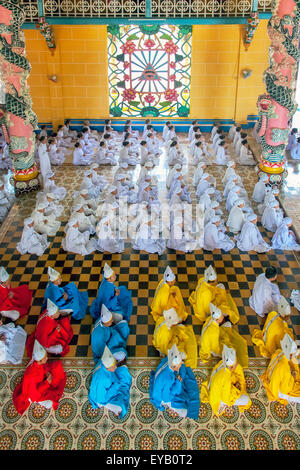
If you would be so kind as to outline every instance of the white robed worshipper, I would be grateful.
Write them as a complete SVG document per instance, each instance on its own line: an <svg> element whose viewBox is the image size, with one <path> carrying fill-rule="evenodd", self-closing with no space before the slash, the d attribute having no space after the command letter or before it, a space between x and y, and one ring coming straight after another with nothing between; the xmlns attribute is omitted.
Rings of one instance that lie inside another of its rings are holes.
<svg viewBox="0 0 300 470"><path fill-rule="evenodd" d="M229 130L228 135L228 139L231 141L233 141L235 136L237 126L238 127L240 127L236 124L233 124Z"/></svg>
<svg viewBox="0 0 300 470"><path fill-rule="evenodd" d="M196 195L199 199L203 193L211 186L210 176L209 173L204 173L201 178L197 186L196 193Z"/></svg>
<svg viewBox="0 0 300 470"><path fill-rule="evenodd" d="M205 211L204 216L204 225L206 225L211 219L217 215L222 215L223 212L222 211L220 208L219 202L215 200L212 200L210 204ZM222 224L222 218L221 220L220 227ZM201 203L201 199L199 202ZM225 226L224 229L225 231Z"/></svg>
<svg viewBox="0 0 300 470"><path fill-rule="evenodd" d="M65 238L63 238L62 242L62 246L64 251L79 254L83 256L89 255L97 249L97 241L93 238L89 240L90 234L88 230L82 233L79 230L79 222L75 217L69 220Z"/></svg>
<svg viewBox="0 0 300 470"><path fill-rule="evenodd" d="M202 161L198 163L196 170L193 176L193 180L192 183L194 187L197 187L198 184L203 175L204 171L207 167L206 163L203 161Z"/></svg>
<svg viewBox="0 0 300 470"><path fill-rule="evenodd" d="M92 180L93 184L98 186L101 190L105 189L110 185L105 177L105 176L98 174L99 165L96 163L92 163L90 169L92 172Z"/></svg>
<svg viewBox="0 0 300 470"><path fill-rule="evenodd" d="M213 140L218 130L220 130L219 126L219 122L215 122L213 127L212 127L210 139Z"/></svg>
<svg viewBox="0 0 300 470"><path fill-rule="evenodd" d="M6 216L9 210L15 199L14 195L10 194L9 192L5 190L5 183L4 178L0 178L0 222L2 222Z"/></svg>
<svg viewBox="0 0 300 470"><path fill-rule="evenodd" d="M239 137L238 137L234 147L234 148L235 153L238 157L240 153L241 144L242 146L242 141L246 140L247 138L247 134L243 132L241 132Z"/></svg>
<svg viewBox="0 0 300 470"><path fill-rule="evenodd" d="M145 176L147 175L151 175L151 173L150 173L154 166L153 162L151 161L146 161L143 167L142 165L140 171L137 181L137 185L141 186L140 185L145 181Z"/></svg>
<svg viewBox="0 0 300 470"><path fill-rule="evenodd" d="M300 160L300 138L297 138L297 142L295 144L291 149L290 151L290 155L293 160Z"/></svg>
<svg viewBox="0 0 300 470"><path fill-rule="evenodd" d="M241 199L237 199L239 200L236 200L229 214L227 221L227 226L229 231L236 234L237 233L241 231L243 226L246 221L246 215L243 211L243 208L245 208L245 201Z"/></svg>
<svg viewBox="0 0 300 470"><path fill-rule="evenodd" d="M290 300L291 298L291 301L294 305L296 309L300 312L300 290L294 290L296 289L292 290Z"/></svg>
<svg viewBox="0 0 300 470"><path fill-rule="evenodd" d="M296 128L292 128L288 136L288 143L286 149L288 151L289 151L296 145L297 139L297 135L298 129Z"/></svg>
<svg viewBox="0 0 300 470"><path fill-rule="evenodd" d="M97 250L102 252L119 253L124 252L124 240L118 237L117 233L113 233L111 226L111 216L107 215L102 218L99 222L96 228L96 233L98 238L97 245Z"/></svg>
<svg viewBox="0 0 300 470"><path fill-rule="evenodd" d="M191 231L192 227L185 228L184 218L182 216L171 214L171 222L170 237L167 243L167 248L188 253L190 253L197 249L198 249L198 241L192 236Z"/></svg>
<svg viewBox="0 0 300 470"><path fill-rule="evenodd" d="M266 190L266 184L268 181L268 177L266 174L262 173L259 180L256 184L253 191L252 198L254 201L258 203L262 203L264 199Z"/></svg>
<svg viewBox="0 0 300 470"><path fill-rule="evenodd" d="M216 152L215 163L218 165L226 165L228 160L229 156L226 152L226 149L227 147L224 140L217 146L215 154Z"/></svg>
<svg viewBox="0 0 300 470"><path fill-rule="evenodd" d="M47 150L46 138L42 137L38 148L39 160L40 164L40 168L43 180L43 184L45 185L45 182L47 178L47 174L52 171L51 170L51 165L49 157Z"/></svg>
<svg viewBox="0 0 300 470"><path fill-rule="evenodd" d="M286 250L300 251L300 245L297 243L295 235L289 228L292 226L292 219L289 217L287 217L282 220L282 223L278 227L271 241L273 249Z"/></svg>
<svg viewBox="0 0 300 470"><path fill-rule="evenodd" d="M13 322L3 325L1 320L0 322L0 364L12 363L16 365L21 363L23 358L25 347L27 335L24 329L20 326L16 326Z"/></svg>
<svg viewBox="0 0 300 470"><path fill-rule="evenodd" d="M48 142L49 143L49 147L48 151L51 164L56 165L61 165L64 163L65 159L64 153L59 149L57 148L56 139L54 138L50 138Z"/></svg>
<svg viewBox="0 0 300 470"><path fill-rule="evenodd" d="M71 119L67 119L64 124L62 128L64 138L71 137L72 139L76 139L77 135L77 132L74 130L73 132L70 128Z"/></svg>
<svg viewBox="0 0 300 470"><path fill-rule="evenodd" d="M193 138L194 134L194 130L195 126L197 129L198 125L198 121L197 120L193 120L195 121L192 121L192 125L189 128L188 134L188 138L189 142L191 142Z"/></svg>
<svg viewBox="0 0 300 470"><path fill-rule="evenodd" d="M255 165L256 163L252 153L247 145L248 144L247 140L242 140L239 155L237 159L237 160L240 165Z"/></svg>
<svg viewBox="0 0 300 470"><path fill-rule="evenodd" d="M267 268L265 273L261 273L257 278L254 285L251 297L250 296L249 303L250 307L256 312L256 314L263 318L264 316L272 311L277 309L277 304L280 302L281 296L278 286L274 282L277 277L277 271L275 267L271 266Z"/></svg>
<svg viewBox="0 0 300 470"><path fill-rule="evenodd" d="M72 211L74 211L74 207L78 204L80 204L83 206L85 215L91 215L91 214L95 215L95 212L97 208L97 203L94 199L89 197L88 194L88 190L86 189L82 189L79 191L74 192L73 196L71 197L73 198Z"/></svg>
<svg viewBox="0 0 300 470"><path fill-rule="evenodd" d="M114 166L117 165L117 158L114 151L110 150L108 150L106 141L102 140L100 143L99 149L96 151L95 155L95 159L98 164L103 165L110 165Z"/></svg>
<svg viewBox="0 0 300 470"><path fill-rule="evenodd" d="M58 145L64 147L70 147L71 145L72 138L68 136L65 137L64 130L63 131L63 126L62 124L58 126L57 131Z"/></svg>
<svg viewBox="0 0 300 470"><path fill-rule="evenodd" d="M45 194L49 193L53 193L56 197L60 201L64 199L66 195L67 191L66 191L65 187L60 187L56 186L54 179L55 176L52 170L51 172L47 173L46 178L44 185L44 192Z"/></svg>
<svg viewBox="0 0 300 470"><path fill-rule="evenodd" d="M259 230L257 226L257 214L252 213L247 216L247 220L244 224L242 228L241 233L234 238L237 240L237 246L239 250L248 252L249 251L255 251L258 253L263 253L271 250L271 248L263 239Z"/></svg>
<svg viewBox="0 0 300 470"><path fill-rule="evenodd" d="M73 206L73 211L71 214L71 218L76 218L79 224L78 228L80 232L90 231L89 232L92 236L96 231L95 227L96 223L96 219L94 215L93 214L87 215L86 216L84 210L84 206L80 203ZM68 228L68 223L65 228L65 233Z"/></svg>
<svg viewBox="0 0 300 470"><path fill-rule="evenodd" d="M198 142L196 142L192 161L191 160L191 165L197 165L200 163L198 162L203 162L208 163L208 159L206 154L204 151L203 147L203 143L200 141Z"/></svg>
<svg viewBox="0 0 300 470"><path fill-rule="evenodd" d="M153 154L150 153L147 147L147 142L146 140L142 140L140 144L140 163L142 167L147 161L152 161L154 165L157 163L157 157Z"/></svg>
<svg viewBox="0 0 300 470"><path fill-rule="evenodd" d="M235 202L239 199L241 199L241 187L235 185L229 192L226 199L226 210L230 213L231 210L234 205Z"/></svg>
<svg viewBox="0 0 300 470"><path fill-rule="evenodd" d="M214 201L215 191L214 187L209 187L201 196L199 199L199 204L203 204L204 211L205 211L211 206L212 200L213 199Z"/></svg>
<svg viewBox="0 0 300 470"><path fill-rule="evenodd" d="M81 185L80 189L86 189L88 192L88 196L91 198L98 199L100 195L101 191L101 188L94 184L93 181L93 174L92 170L86 170L84 173L84 177L81 183Z"/></svg>
<svg viewBox="0 0 300 470"><path fill-rule="evenodd" d="M139 157L138 157L134 155L130 155L130 145L129 141L125 141L121 143L123 144L122 145L119 156L119 163L124 162L128 163L128 165L132 166L136 166L139 162Z"/></svg>
<svg viewBox="0 0 300 470"><path fill-rule="evenodd" d="M283 216L282 212L279 207L279 203L276 199L275 201L271 202L264 210L261 221L262 225L269 231L274 232L276 232L277 229L281 224L283 220Z"/></svg>
<svg viewBox="0 0 300 470"><path fill-rule="evenodd" d="M118 198L127 198L128 203L136 203L137 201L138 195L136 191L135 191L126 184L126 175L124 174L118 174L116 177L116 184L118 192Z"/></svg>
<svg viewBox="0 0 300 470"><path fill-rule="evenodd" d="M223 233L221 229L219 228L221 220L220 216L214 216L209 223L204 226L204 244L203 248L208 251L212 251L215 249L221 249L224 251L229 251L234 248L235 244L227 235Z"/></svg>
<svg viewBox="0 0 300 470"><path fill-rule="evenodd" d="M177 141L172 141L171 145L170 143L170 148L168 152L167 162L169 166L172 166L178 163L182 163L183 159L182 155L179 149Z"/></svg>
<svg viewBox="0 0 300 470"><path fill-rule="evenodd" d="M173 168L169 169L169 170L166 181L166 186L169 190L173 182L173 180L176 176L177 173L181 173L182 171L182 164L178 163L174 165Z"/></svg>
<svg viewBox="0 0 300 470"><path fill-rule="evenodd" d="M159 234L155 227L152 227L152 223L154 220L150 214L143 222L137 232L136 237L133 243L133 249L138 250L145 251L149 253L157 253L160 257L166 248L166 244L165 239L159 238Z"/></svg>
<svg viewBox="0 0 300 470"><path fill-rule="evenodd" d="M37 233L34 229L34 222L33 218L29 217L24 220L24 228L22 234L21 240L16 246L17 251L23 255L27 253L34 254L38 256L42 256L42 254L46 251L50 244L47 240L47 236L45 233L41 234Z"/></svg>
<svg viewBox="0 0 300 470"><path fill-rule="evenodd" d="M234 172L228 179L225 185L223 193L223 197L226 199L230 190L232 190L235 186L239 186L241 189L241 184L243 184L239 181L239 177Z"/></svg>
<svg viewBox="0 0 300 470"><path fill-rule="evenodd" d="M75 146L73 153L73 164L76 165L88 165L91 163L91 159L89 155L85 153L80 142L77 142L76 141Z"/></svg>
<svg viewBox="0 0 300 470"><path fill-rule="evenodd" d="M163 151L160 146L161 144L160 140L152 133L149 133L146 140L147 142L147 147L150 154L155 154L153 155L160 156L163 152Z"/></svg>
<svg viewBox="0 0 300 470"><path fill-rule="evenodd" d="M60 227L61 223L60 221L56 220L55 213L48 216L45 215L45 211L47 204L43 202L39 202L36 208L32 213L31 216L34 222L34 228L38 233L45 234L51 237L55 236Z"/></svg>
<svg viewBox="0 0 300 470"><path fill-rule="evenodd" d="M265 208L269 205L274 201L275 201L280 192L278 188L276 188L266 187L266 190L264 199L262 203L258 205L258 212L261 216L263 213Z"/></svg>
<svg viewBox="0 0 300 470"><path fill-rule="evenodd" d="M36 201L36 206L37 206L39 202L43 202L46 204L45 211L45 215L48 216L53 215L56 217L60 217L63 211L63 206L59 204L57 204L57 200L56 196L52 193L50 192L45 194L44 192L40 192L37 194Z"/></svg>
<svg viewBox="0 0 300 470"><path fill-rule="evenodd" d="M235 170L236 166L236 162L233 160L229 160L227 163L227 168L224 175L222 179L222 182L224 186L225 187L229 180L233 178L233 177L238 178L237 184L242 182L240 176L236 174Z"/></svg>

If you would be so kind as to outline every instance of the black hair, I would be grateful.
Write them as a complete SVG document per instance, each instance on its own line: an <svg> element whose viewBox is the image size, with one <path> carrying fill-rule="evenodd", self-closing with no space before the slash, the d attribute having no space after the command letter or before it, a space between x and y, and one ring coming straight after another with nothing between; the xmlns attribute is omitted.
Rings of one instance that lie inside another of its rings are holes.
<svg viewBox="0 0 300 470"><path fill-rule="evenodd" d="M64 125L58 125L58 130L60 130L63 126Z"/></svg>
<svg viewBox="0 0 300 470"><path fill-rule="evenodd" d="M274 278L277 274L277 270L276 267L272 266L271 266L267 268L265 272L265 277L268 279Z"/></svg>
<svg viewBox="0 0 300 470"><path fill-rule="evenodd" d="M82 132L79 132L77 135L78 138L81 138L83 136Z"/></svg>
<svg viewBox="0 0 300 470"><path fill-rule="evenodd" d="M50 144L54 143L54 139L53 138L49 138L48 141L49 145Z"/></svg>
<svg viewBox="0 0 300 470"><path fill-rule="evenodd" d="M111 127L108 125L105 126L105 131L108 131Z"/></svg>
<svg viewBox="0 0 300 470"><path fill-rule="evenodd" d="M147 124L151 122L151 120L150 119L146 119L145 122L145 124Z"/></svg>
<svg viewBox="0 0 300 470"><path fill-rule="evenodd" d="M103 141L100 142L100 147L104 146L105 142Z"/></svg>
<svg viewBox="0 0 300 470"><path fill-rule="evenodd" d="M220 134L219 139L224 140L225 139L225 135L221 135Z"/></svg>
<svg viewBox="0 0 300 470"><path fill-rule="evenodd" d="M248 143L247 139L243 139L245 140L242 140L241 144L246 145Z"/></svg>
<svg viewBox="0 0 300 470"><path fill-rule="evenodd" d="M69 122L72 120L68 119L66 121L65 119L65 124L71 123Z"/></svg>
<svg viewBox="0 0 300 470"><path fill-rule="evenodd" d="M177 142L178 141L173 141L170 145L170 147L172 147L176 146Z"/></svg>
<svg viewBox="0 0 300 470"><path fill-rule="evenodd" d="M127 140L130 135L130 133L128 132L126 132L124 137L124 141Z"/></svg>
<svg viewBox="0 0 300 470"><path fill-rule="evenodd" d="M144 145L148 143L144 140L143 139L140 143L140 145Z"/></svg>
<svg viewBox="0 0 300 470"><path fill-rule="evenodd" d="M241 133L241 136L243 139L247 137L247 133L243 133L245 132Z"/></svg>
<svg viewBox="0 0 300 470"><path fill-rule="evenodd" d="M110 138L110 134L106 133L103 135L104 140L105 139L106 139Z"/></svg>
<svg viewBox="0 0 300 470"><path fill-rule="evenodd" d="M147 130L153 129L153 126L150 124L147 125Z"/></svg>
<svg viewBox="0 0 300 470"><path fill-rule="evenodd" d="M168 126L171 125L171 121L166 121L166 125Z"/></svg>
<svg viewBox="0 0 300 470"><path fill-rule="evenodd" d="M105 125L107 125L111 120L110 119L106 119L105 121Z"/></svg>
<svg viewBox="0 0 300 470"><path fill-rule="evenodd" d="M300 136L298 139L297 137L297 142L300 143Z"/></svg>
<svg viewBox="0 0 300 470"><path fill-rule="evenodd" d="M223 139L219 144L219 146L224 146L225 145L225 141Z"/></svg>
<svg viewBox="0 0 300 470"><path fill-rule="evenodd" d="M51 138L52 137L54 138L57 137L57 133L56 132L52 132Z"/></svg>
<svg viewBox="0 0 300 470"><path fill-rule="evenodd" d="M129 145L129 142L125 140L126 141L123 141L122 145L125 147Z"/></svg>
<svg viewBox="0 0 300 470"><path fill-rule="evenodd" d="M126 125L124 127L124 132L128 132L130 126Z"/></svg>
<svg viewBox="0 0 300 470"><path fill-rule="evenodd" d="M201 138L201 134L195 134L195 139L197 139Z"/></svg>
<svg viewBox="0 0 300 470"><path fill-rule="evenodd" d="M75 145L76 148L78 148L80 144L80 142L76 142Z"/></svg>
<svg viewBox="0 0 300 470"><path fill-rule="evenodd" d="M47 137L43 136L41 137L40 137L39 141L40 139L40 143L41 142L47 139L45 138Z"/></svg>
<svg viewBox="0 0 300 470"><path fill-rule="evenodd" d="M126 125L128 125L131 121L132 120L126 120Z"/></svg>
<svg viewBox="0 0 300 470"><path fill-rule="evenodd" d="M193 126L197 124L196 123L199 121L195 120L191 122L193 123L192 124Z"/></svg>
<svg viewBox="0 0 300 470"><path fill-rule="evenodd" d="M88 130L88 128L87 127L83 127L81 131L82 133L86 133Z"/></svg>
<svg viewBox="0 0 300 470"><path fill-rule="evenodd" d="M218 134L222 134L222 131L219 127L216 132Z"/></svg>
<svg viewBox="0 0 300 470"><path fill-rule="evenodd" d="M46 125L41 125L41 129L43 130L46 129Z"/></svg>
<svg viewBox="0 0 300 470"><path fill-rule="evenodd" d="M241 129L241 127L236 127L236 131L240 131Z"/></svg>
<svg viewBox="0 0 300 470"><path fill-rule="evenodd" d="M153 136L153 133L149 133L148 132L147 137L151 138L149 137Z"/></svg>
<svg viewBox="0 0 300 470"><path fill-rule="evenodd" d="M200 147L202 144L201 140L199 143L198 141L195 145L198 147Z"/></svg>
<svg viewBox="0 0 300 470"><path fill-rule="evenodd" d="M298 129L297 128L293 128L291 132L291 134L294 134L298 132Z"/></svg>
<svg viewBox="0 0 300 470"><path fill-rule="evenodd" d="M193 128L193 132L198 132L196 131L200 130L198 126L194 126Z"/></svg>

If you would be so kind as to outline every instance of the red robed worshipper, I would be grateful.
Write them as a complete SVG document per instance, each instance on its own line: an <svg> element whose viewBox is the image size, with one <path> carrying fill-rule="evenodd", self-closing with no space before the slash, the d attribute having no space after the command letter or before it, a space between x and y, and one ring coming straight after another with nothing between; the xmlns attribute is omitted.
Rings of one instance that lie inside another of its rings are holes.
<svg viewBox="0 0 300 470"><path fill-rule="evenodd" d="M10 281L10 277L6 270L2 266L0 269L0 315L7 317L14 321L23 316L27 314L31 304L32 297L33 291L29 290L28 286L24 284L14 288L11 287Z"/></svg>
<svg viewBox="0 0 300 470"><path fill-rule="evenodd" d="M43 312L38 321L35 331L28 338L26 346L28 356L31 357L35 339L44 347L47 353L60 355L63 356L69 352L69 343L71 342L73 335L73 331L71 326L69 317L64 317L60 318L60 312L58 307L48 297L47 302L47 309Z"/></svg>
<svg viewBox="0 0 300 470"><path fill-rule="evenodd" d="M33 351L33 356L26 369L21 383L16 386L13 395L13 402L18 413L22 415L30 405L32 403L37 403L49 410L52 406L55 411L64 390L66 382L66 374L63 369L62 365L60 361L56 361L48 363L47 360L48 359L46 350L35 340Z"/></svg>

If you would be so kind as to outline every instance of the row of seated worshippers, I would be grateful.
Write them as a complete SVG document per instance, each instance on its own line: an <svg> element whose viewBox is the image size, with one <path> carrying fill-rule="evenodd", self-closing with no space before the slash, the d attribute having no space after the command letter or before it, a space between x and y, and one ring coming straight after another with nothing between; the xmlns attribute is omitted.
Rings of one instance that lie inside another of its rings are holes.
<svg viewBox="0 0 300 470"><path fill-rule="evenodd" d="M226 406L238 406L241 412L252 404L246 392L243 370L248 364L247 346L245 341L233 327L239 322L239 312L230 294L222 284L217 284L217 275L211 266L206 269L195 290L189 298L194 314L204 323L199 344L199 356L202 362L207 362L213 357L223 357L213 370L210 379L204 383L200 393L201 401L208 401L216 415L222 414ZM192 369L197 366L197 344L192 327L184 325L187 315L180 290L175 284L175 276L168 266L157 288L151 306L151 313L156 323L152 342L161 354L169 357L162 360L157 370L151 374L150 399L159 409L170 408L182 417L186 416L197 419L199 410L199 395ZM15 389L13 399L18 412L22 414L32 402L38 402L43 406L56 408L63 391L66 377L59 360L47 364L47 354L66 355L73 334L67 314L79 320L85 316L88 303L88 292L79 292L73 282L62 288L60 273L48 267L49 282L46 289L43 308L36 329L28 339L27 349L30 360L21 383ZM90 311L95 321L91 341L95 366L89 397L92 406L96 408L104 406L122 417L128 411L131 377L125 363L127 357L126 346L129 330L128 324L133 307L130 294L124 286L115 286L116 275L106 263L97 297L91 305ZM263 331L255 330L252 339L264 356L271 357L270 366L262 377L269 399L286 402L299 402L300 388L297 345L293 339L293 333L285 321L290 312L288 302L281 297L277 286L271 283L277 279L272 267L257 278L249 304L261 316L268 314ZM181 370L182 360L177 363L170 362L170 355L175 346L185 364ZM15 308L19 307L15 291L11 298ZM225 359L226 353L230 355L233 368L226 371L231 362ZM182 383L176 387L178 371ZM3 283L6 290L11 288L6 286L9 276ZM258 302L262 302L262 311L259 310ZM179 369L169 367L180 364ZM6 274L2 269L0 274Z"/></svg>
<svg viewBox="0 0 300 470"><path fill-rule="evenodd" d="M286 151L288 151L290 156L293 160L300 160L300 139L297 128L292 128L289 133L288 138L288 144L286 148Z"/></svg>

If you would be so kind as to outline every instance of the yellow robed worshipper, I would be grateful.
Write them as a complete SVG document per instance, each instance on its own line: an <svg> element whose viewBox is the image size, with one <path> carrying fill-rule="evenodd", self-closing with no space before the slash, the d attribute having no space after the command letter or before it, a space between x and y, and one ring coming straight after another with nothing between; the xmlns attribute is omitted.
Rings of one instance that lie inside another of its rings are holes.
<svg viewBox="0 0 300 470"><path fill-rule="evenodd" d="M185 309L185 307L181 293L179 287L175 286L176 278L173 272L169 266L165 270L163 278L158 285L155 292L154 298L151 305L151 313L153 317L155 322L163 315L163 311L172 308L174 308L182 321L186 320L188 313Z"/></svg>
<svg viewBox="0 0 300 470"><path fill-rule="evenodd" d="M248 367L248 352L247 341L234 329L229 321L224 322L225 317L221 310L211 302L209 306L211 315L206 320L203 326L200 338L199 358L203 362L209 362L212 356L217 357L221 357L224 344L234 349L237 354L238 363L244 368Z"/></svg>
<svg viewBox="0 0 300 470"><path fill-rule="evenodd" d="M286 299L282 296L277 308L277 312L272 310L268 315L262 331L259 329L254 329L252 336L252 341L259 349L260 354L264 357L270 358L275 352L276 350L281 349L280 342L287 333L293 340L294 338L293 330L289 328L287 322L285 321L291 313L291 309L289 304Z"/></svg>
<svg viewBox="0 0 300 470"><path fill-rule="evenodd" d="M153 345L161 354L166 356L174 344L176 344L180 352L185 352L185 363L187 367L195 368L197 365L197 343L193 328L191 325L186 326L180 324L181 319L174 308L164 311L162 316L158 317L153 335Z"/></svg>
<svg viewBox="0 0 300 470"><path fill-rule="evenodd" d="M243 412L251 406L251 400L246 391L246 384L243 369L238 363L235 350L224 345L222 353L222 359L214 368L209 379L202 384L201 391L201 402L209 403L214 413L218 416L224 413L226 406L238 406L240 412Z"/></svg>
<svg viewBox="0 0 300 470"><path fill-rule="evenodd" d="M229 292L226 292L223 284L217 284L217 276L211 264L204 272L204 277L200 278L197 285L196 290L192 292L188 300L192 306L195 315L203 324L209 314L209 304L212 303L221 309L225 316L228 316L232 324L236 324L239 319L239 313L236 305Z"/></svg>
<svg viewBox="0 0 300 470"><path fill-rule="evenodd" d="M300 403L300 376L297 356L300 354L296 344L288 334L285 334L284 338L280 341L281 347L272 356L266 372L260 377L265 387L268 398L271 401L277 401L285 405L289 403Z"/></svg>

